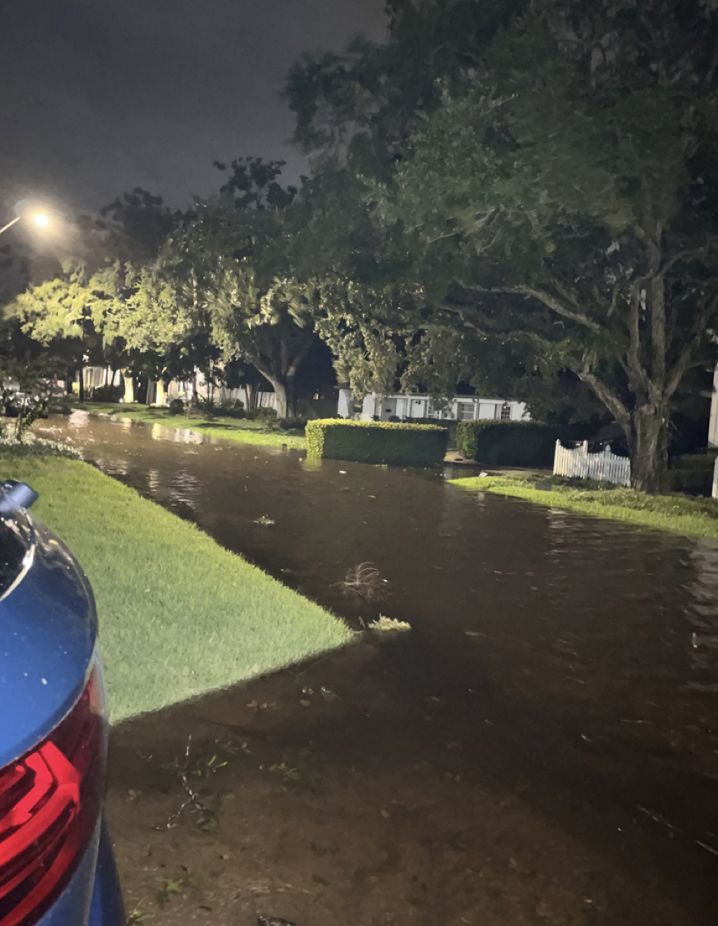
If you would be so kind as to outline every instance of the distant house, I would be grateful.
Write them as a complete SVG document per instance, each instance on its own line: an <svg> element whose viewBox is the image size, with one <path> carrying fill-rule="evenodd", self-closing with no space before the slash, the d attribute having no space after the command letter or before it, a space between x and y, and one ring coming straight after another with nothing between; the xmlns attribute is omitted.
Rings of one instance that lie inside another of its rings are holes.
<svg viewBox="0 0 718 926"><path fill-rule="evenodd" d="M365 396L360 404L354 400L350 388L339 389L338 412L339 417L366 420L378 419L382 420L397 419L458 420L490 419L501 420L530 420L525 403L512 400L471 396L455 396L444 406L437 406L429 395L394 395L382 396L375 394Z"/></svg>
<svg viewBox="0 0 718 926"><path fill-rule="evenodd" d="M711 397L711 402L708 437L708 447L713 448L718 447L718 363L714 372L713 385L713 389Z"/></svg>

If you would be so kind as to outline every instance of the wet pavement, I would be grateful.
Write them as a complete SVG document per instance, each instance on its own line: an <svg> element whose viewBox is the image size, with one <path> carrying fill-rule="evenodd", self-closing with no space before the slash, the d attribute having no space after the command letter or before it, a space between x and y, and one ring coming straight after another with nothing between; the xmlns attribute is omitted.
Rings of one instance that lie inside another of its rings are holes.
<svg viewBox="0 0 718 926"><path fill-rule="evenodd" d="M381 614L411 623L411 631L386 640L367 634L358 645L324 660L122 725L113 731L108 809L129 909L152 915L151 923L255 924L257 914L273 914L306 926L416 924L713 924L718 896L718 547L451 487L444 471L399 470L330 461L310 465L301 452L197 440L186 432L75 415L69 421L51 420L41 430L56 439L71 438L98 467L198 525L218 540L359 627ZM341 579L362 562L373 562L387 583L385 601L343 595Z"/></svg>

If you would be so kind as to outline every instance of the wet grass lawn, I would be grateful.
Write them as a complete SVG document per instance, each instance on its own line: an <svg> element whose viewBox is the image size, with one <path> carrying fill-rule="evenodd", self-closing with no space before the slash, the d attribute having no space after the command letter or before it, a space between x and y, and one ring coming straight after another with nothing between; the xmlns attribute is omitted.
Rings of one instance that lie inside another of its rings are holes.
<svg viewBox="0 0 718 926"><path fill-rule="evenodd" d="M52 457L19 456L0 450L0 470L4 477L26 481L41 494L32 512L67 543L89 576L97 601L111 720L115 722L251 678L345 644L352 635L343 622L222 547L201 531L81 461Z"/></svg>
<svg viewBox="0 0 718 926"><path fill-rule="evenodd" d="M291 448L304 449L306 445L303 433L298 431L285 431L269 427L266 422L217 416L212 418L192 417L185 415L171 415L167 409L142 405L128 405L115 403L87 402L76 407L91 414L102 414L152 424L158 424L170 428L191 430L201 434L233 441L258 445L280 447L284 445Z"/></svg>
<svg viewBox="0 0 718 926"><path fill-rule="evenodd" d="M685 536L718 538L718 500L676 494L653 496L627 488L586 480L576 480L533 474L512 474L499 476L492 475L455 479L451 483L464 490L483 491L520 498L539 504L571 510L598 517L620 520L642 526L665 530ZM536 488L537 483L543 488Z"/></svg>

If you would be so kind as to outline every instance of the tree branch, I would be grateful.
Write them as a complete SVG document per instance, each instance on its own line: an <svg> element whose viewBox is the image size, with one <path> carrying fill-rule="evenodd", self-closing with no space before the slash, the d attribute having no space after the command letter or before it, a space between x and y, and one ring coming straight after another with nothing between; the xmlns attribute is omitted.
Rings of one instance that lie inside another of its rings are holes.
<svg viewBox="0 0 718 926"><path fill-rule="evenodd" d="M718 292L695 320L690 338L685 346L672 370L665 387L664 395L666 399L670 398L675 392L680 384L682 378L691 365L692 355L705 336L705 330L711 317L718 308Z"/></svg>
<svg viewBox="0 0 718 926"><path fill-rule="evenodd" d="M535 332L522 331L514 328L510 329L499 329L484 319L482 324L466 318L466 314L474 311L469 307L455 306L447 304L440 304L439 309L459 316L463 325L482 337L487 338L503 337L509 340L516 340L529 341L547 349L555 346L551 340Z"/></svg>
<svg viewBox="0 0 718 926"><path fill-rule="evenodd" d="M637 393L641 388L647 393L649 385L648 375L640 361L640 316L641 280L634 282L630 289L629 310L629 325L628 323L630 342L624 368L627 374L632 391Z"/></svg>
<svg viewBox="0 0 718 926"><path fill-rule="evenodd" d="M678 263L707 256L710 251L718 245L718 238L714 237L701 247L688 249L678 252L669 259L665 263L659 270L659 275L663 277Z"/></svg>
<svg viewBox="0 0 718 926"><path fill-rule="evenodd" d="M582 325L595 333L599 333L602 329L600 325L589 318L583 313L566 308L554 295L543 290L528 286L504 287L482 287L474 285L467 285L455 276L454 281L465 290L469 291L492 294L521 295L531 297L542 303L559 315ZM570 294L563 296L571 301Z"/></svg>
<svg viewBox="0 0 718 926"><path fill-rule="evenodd" d="M589 386L597 397L614 416L628 434L630 426L630 413L618 395L596 377L585 361L583 366L569 359L567 365L579 378Z"/></svg>

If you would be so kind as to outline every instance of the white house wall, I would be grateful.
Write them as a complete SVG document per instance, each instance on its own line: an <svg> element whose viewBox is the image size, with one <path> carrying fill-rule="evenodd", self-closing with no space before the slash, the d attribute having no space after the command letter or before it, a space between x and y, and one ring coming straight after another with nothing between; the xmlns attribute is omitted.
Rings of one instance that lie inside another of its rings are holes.
<svg viewBox="0 0 718 926"><path fill-rule="evenodd" d="M429 421L434 420L450 420L501 419L502 409L507 407L510 412L510 420L530 420L525 403L509 400L467 396L455 396L444 412L433 412L431 408L431 400L429 396L393 395L383 397L372 394L364 396L358 416L361 420L372 420L375 416L385 421L394 416L401 418L425 418ZM340 417L350 417L349 409L354 408L349 389L339 389L338 413Z"/></svg>
<svg viewBox="0 0 718 926"><path fill-rule="evenodd" d="M708 443L708 447L718 447L718 364L714 372L709 424Z"/></svg>

